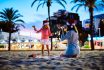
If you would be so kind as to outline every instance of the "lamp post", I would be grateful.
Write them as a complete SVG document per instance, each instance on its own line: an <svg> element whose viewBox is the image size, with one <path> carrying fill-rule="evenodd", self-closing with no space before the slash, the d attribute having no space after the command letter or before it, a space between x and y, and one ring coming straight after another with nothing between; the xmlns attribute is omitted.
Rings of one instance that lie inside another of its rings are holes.
<svg viewBox="0 0 104 70"><path fill-rule="evenodd" d="M98 28L99 38L101 36L100 33L100 28Z"/></svg>
<svg viewBox="0 0 104 70"><path fill-rule="evenodd" d="M20 33L19 31L18 34L18 41L16 42L21 42L19 40L21 39L19 37Z"/></svg>
<svg viewBox="0 0 104 70"><path fill-rule="evenodd" d="M31 46L31 32L30 30L30 34L29 43L29 48L33 48Z"/></svg>
<svg viewBox="0 0 104 70"><path fill-rule="evenodd" d="M18 47L21 48L21 44L20 37L20 32L18 30L18 38L17 43L18 41Z"/></svg>

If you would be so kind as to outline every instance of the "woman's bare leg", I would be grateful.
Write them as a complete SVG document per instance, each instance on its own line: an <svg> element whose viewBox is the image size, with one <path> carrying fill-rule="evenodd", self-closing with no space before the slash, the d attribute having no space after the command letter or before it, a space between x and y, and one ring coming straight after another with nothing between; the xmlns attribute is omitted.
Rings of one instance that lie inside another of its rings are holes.
<svg viewBox="0 0 104 70"><path fill-rule="evenodd" d="M47 44L46 46L48 53L48 57L50 54L49 46Z"/></svg>
<svg viewBox="0 0 104 70"><path fill-rule="evenodd" d="M42 44L42 56L44 56L44 44Z"/></svg>

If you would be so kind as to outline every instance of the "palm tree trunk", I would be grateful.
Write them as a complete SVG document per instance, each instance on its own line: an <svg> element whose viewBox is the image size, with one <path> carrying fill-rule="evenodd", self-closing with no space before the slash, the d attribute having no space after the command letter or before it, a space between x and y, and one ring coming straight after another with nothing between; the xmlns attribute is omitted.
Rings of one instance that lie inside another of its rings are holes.
<svg viewBox="0 0 104 70"><path fill-rule="evenodd" d="M91 26L90 24L91 32L91 41L90 39L91 46L91 50L94 50L94 41L93 40L94 30L93 17L93 8L89 8L90 16L90 22Z"/></svg>
<svg viewBox="0 0 104 70"><path fill-rule="evenodd" d="M8 46L8 51L12 50L11 49L11 42L10 44L11 37L11 33L9 33L9 37Z"/></svg>
<svg viewBox="0 0 104 70"><path fill-rule="evenodd" d="M50 3L47 4L48 9L48 13L49 23L50 27L52 25L50 21ZM51 38L51 51L53 48L52 39L52 35Z"/></svg>

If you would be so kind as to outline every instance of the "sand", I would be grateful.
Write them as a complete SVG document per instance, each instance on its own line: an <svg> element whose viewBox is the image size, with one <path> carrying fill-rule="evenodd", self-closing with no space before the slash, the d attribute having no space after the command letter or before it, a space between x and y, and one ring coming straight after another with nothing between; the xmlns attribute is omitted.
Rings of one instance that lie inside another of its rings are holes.
<svg viewBox="0 0 104 70"><path fill-rule="evenodd" d="M45 56L41 56L41 51L0 51L0 70L104 70L104 51L81 51L80 56L76 58L65 58L61 57L60 59L59 55L65 51L51 51L51 55L49 56L47 56L47 52L45 50ZM37 55L36 58L28 57L28 56L32 54L36 54Z"/></svg>

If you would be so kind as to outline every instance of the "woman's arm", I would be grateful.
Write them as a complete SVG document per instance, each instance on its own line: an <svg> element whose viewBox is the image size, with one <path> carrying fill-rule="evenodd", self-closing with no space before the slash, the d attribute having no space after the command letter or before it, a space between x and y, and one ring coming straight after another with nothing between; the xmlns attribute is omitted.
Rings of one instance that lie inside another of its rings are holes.
<svg viewBox="0 0 104 70"><path fill-rule="evenodd" d="M65 35L63 34L61 35L61 39L62 41L66 39L69 39L71 36L71 31L68 31Z"/></svg>

